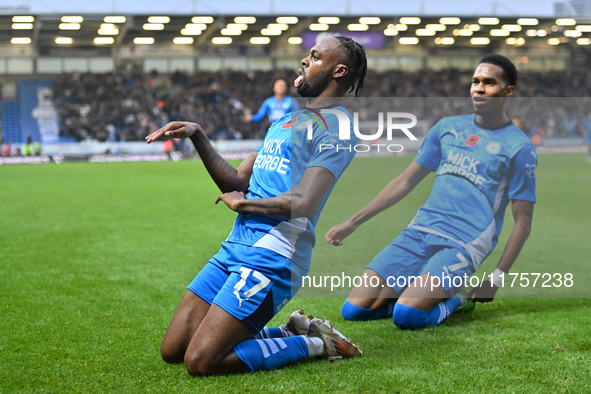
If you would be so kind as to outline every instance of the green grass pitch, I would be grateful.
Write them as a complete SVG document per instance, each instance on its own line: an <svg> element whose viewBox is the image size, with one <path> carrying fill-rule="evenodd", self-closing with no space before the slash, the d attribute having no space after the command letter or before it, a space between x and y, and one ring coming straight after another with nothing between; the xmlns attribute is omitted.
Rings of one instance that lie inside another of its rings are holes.
<svg viewBox="0 0 591 394"><path fill-rule="evenodd" d="M306 361L271 372L202 378L189 377L182 365L168 365L159 358L159 343L187 284L227 236L235 215L222 205L212 205L218 192L199 161L105 164L67 163L62 165L0 166L0 392L244 392L261 391L276 392L337 391L358 392L466 392L489 391L518 392L591 392L591 303L589 299L589 235L591 219L591 165L586 164L582 154L557 154L539 156L538 197L532 234L514 268L522 272L574 273L574 287L503 289L493 304L478 304L473 313L454 315L440 327L410 332L395 329L390 319L371 322L345 322L340 316L340 307L348 289L305 288L271 323L282 324L293 310L303 308L315 315L330 317L340 330L362 346L364 357L330 363L324 360ZM359 274L367 262L408 223L429 192L432 177L426 180L405 201L359 228L339 249L326 244L322 238L330 226L345 219L377 193L384 184L407 165L411 157L356 158L330 198L317 229L318 238L311 275ZM491 271L502 249L498 247L482 268ZM509 213L500 246L504 244L512 223Z"/></svg>

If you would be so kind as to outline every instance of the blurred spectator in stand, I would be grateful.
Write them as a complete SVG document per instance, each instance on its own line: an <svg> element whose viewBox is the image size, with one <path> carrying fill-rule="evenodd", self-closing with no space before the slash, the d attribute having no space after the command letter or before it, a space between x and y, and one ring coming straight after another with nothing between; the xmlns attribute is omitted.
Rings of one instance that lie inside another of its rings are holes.
<svg viewBox="0 0 591 394"><path fill-rule="evenodd" d="M33 144L33 155L36 156L40 156L42 152L42 149L41 144L39 141L35 141Z"/></svg>
<svg viewBox="0 0 591 394"><path fill-rule="evenodd" d="M0 155L3 157L7 157L11 156L11 144L9 143L2 143L1 145L0 143L1 148L0 151Z"/></svg>
<svg viewBox="0 0 591 394"><path fill-rule="evenodd" d="M33 155L32 138L31 134L28 134L27 136L27 140L25 144L21 146L21 150L22 156L31 156Z"/></svg>

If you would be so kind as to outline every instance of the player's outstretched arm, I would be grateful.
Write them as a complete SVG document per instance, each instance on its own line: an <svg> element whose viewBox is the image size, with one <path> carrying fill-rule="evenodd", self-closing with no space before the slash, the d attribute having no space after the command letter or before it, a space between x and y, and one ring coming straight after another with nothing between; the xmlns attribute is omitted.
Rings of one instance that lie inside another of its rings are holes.
<svg viewBox="0 0 591 394"><path fill-rule="evenodd" d="M534 208L534 202L518 200L512 200L512 212L514 219L514 226L498 264L497 268L507 275L516 260L531 231L531 227ZM476 302L489 302L493 301L499 288L493 285L489 280L485 280L479 286L472 289L467 297Z"/></svg>
<svg viewBox="0 0 591 394"><path fill-rule="evenodd" d="M239 191L245 192L248 188L249 182L257 152L254 152L242 162L236 170L230 163L217 153L200 125L196 123L190 122L172 121L160 129L152 133L145 138L146 142L150 143L163 137L178 138L190 138L211 177L222 192Z"/></svg>
<svg viewBox="0 0 591 394"><path fill-rule="evenodd" d="M262 121L269 111L270 110L269 99L266 99L261 106L256 114L252 115L248 118L247 119L248 122L258 122Z"/></svg>
<svg viewBox="0 0 591 394"><path fill-rule="evenodd" d="M334 181L334 175L328 170L322 167L309 167L305 171L300 182L290 190L275 197L256 199L246 199L243 193L234 191L219 196L216 200L216 204L222 201L232 210L241 213L253 213L285 220L302 217L310 217L316 213L323 198L330 188Z"/></svg>
<svg viewBox="0 0 591 394"><path fill-rule="evenodd" d="M358 226L370 219L374 216L395 204L403 198L419 184L431 170L413 161L403 172L387 184L377 196L368 204L344 222L334 226L326 233L325 238L327 242L336 246L342 245L344 239L356 230Z"/></svg>

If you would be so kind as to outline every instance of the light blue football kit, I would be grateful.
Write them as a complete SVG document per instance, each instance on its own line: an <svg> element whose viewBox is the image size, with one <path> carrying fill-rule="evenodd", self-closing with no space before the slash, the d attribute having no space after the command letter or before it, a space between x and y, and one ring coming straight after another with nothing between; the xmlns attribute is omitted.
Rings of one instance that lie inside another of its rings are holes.
<svg viewBox="0 0 591 394"><path fill-rule="evenodd" d="M536 201L535 188L537 157L534 146L524 133L511 122L493 130L484 128L476 123L474 114L442 118L428 133L414 159L420 165L436 172L435 180L429 197L405 230L372 260L367 267L375 271L386 280L396 293L400 294L413 278L426 273L441 278L441 282L450 297L459 283L452 278L473 274L497 243L503 224L506 208L510 200ZM460 299L454 298L437 306L446 310L437 311L435 320L426 323L438 324L457 308ZM352 320L376 318L369 310L357 310L347 302L343 307L343 316ZM394 317L396 322L396 309L405 310L404 305L395 304ZM381 318L389 312L383 309ZM398 316L398 320L406 320L404 316Z"/></svg>
<svg viewBox="0 0 591 394"><path fill-rule="evenodd" d="M232 231L217 254L210 259L188 288L209 304L215 304L246 324L256 333L260 332L268 321L294 296L301 286L301 277L307 274L310 268L311 254L315 241L314 230L322 210L334 186L355 155L355 150L350 148L357 140L339 140L339 125L337 117L331 114L323 114L326 124L314 123L312 138L308 139L308 121L313 113L305 109L285 115L271 125L254 163L247 196L248 199L271 198L288 191L300 182L305 170L309 167L323 167L334 175L335 180L323 198L316 213L310 217L302 217L284 220L248 213L238 215ZM255 339L242 342L233 349L251 370L270 369L307 356L307 348L302 337ZM337 109L347 114L352 125L352 117L343 106L335 106L330 109ZM321 144L332 144L336 149L321 149Z"/></svg>
<svg viewBox="0 0 591 394"><path fill-rule="evenodd" d="M285 115L291 112L295 112L300 110L298 102L291 97L287 96L280 100L273 96L265 100L256 114L252 115L251 122L260 122L267 115L271 123L272 123L281 118Z"/></svg>

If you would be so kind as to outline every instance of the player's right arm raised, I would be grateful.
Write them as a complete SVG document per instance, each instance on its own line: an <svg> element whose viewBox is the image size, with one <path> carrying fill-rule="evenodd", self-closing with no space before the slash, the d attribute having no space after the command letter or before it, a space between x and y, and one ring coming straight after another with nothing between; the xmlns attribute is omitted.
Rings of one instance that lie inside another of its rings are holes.
<svg viewBox="0 0 591 394"><path fill-rule="evenodd" d="M368 204L344 222L334 226L329 230L325 236L325 240L333 245L340 246L345 238L355 231L357 227L379 213L395 204L407 195L431 170L413 161L403 172L387 184L377 196Z"/></svg>
<svg viewBox="0 0 591 394"><path fill-rule="evenodd" d="M160 129L152 133L145 138L146 142L150 143L163 137L176 138L189 138L195 147L208 172L220 190L224 193L235 191L247 191L255 159L258 152L254 152L241 163L238 168L235 168L215 150L199 124L191 122L172 121Z"/></svg>

